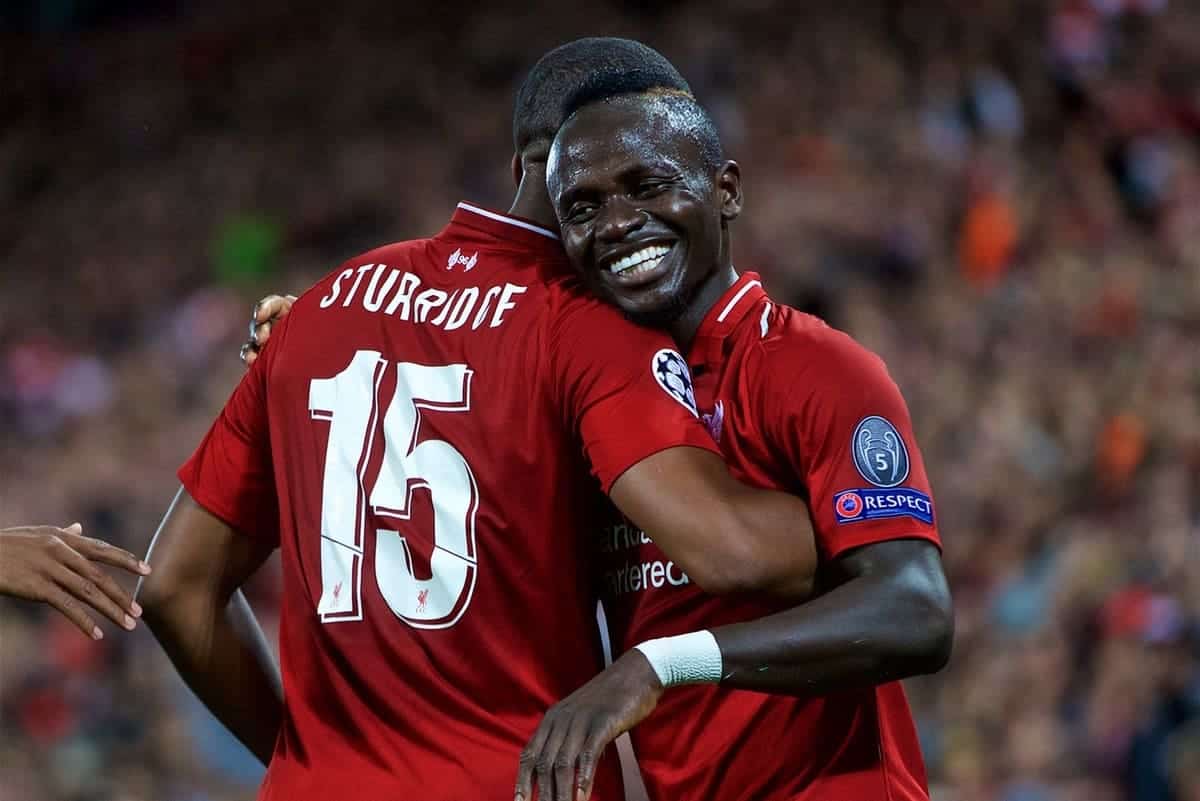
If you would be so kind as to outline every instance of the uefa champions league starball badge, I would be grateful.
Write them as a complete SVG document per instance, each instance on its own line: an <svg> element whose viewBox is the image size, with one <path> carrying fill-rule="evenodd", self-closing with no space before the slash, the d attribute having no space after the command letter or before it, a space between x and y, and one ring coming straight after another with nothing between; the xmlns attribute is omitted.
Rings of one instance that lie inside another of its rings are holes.
<svg viewBox="0 0 1200 801"><path fill-rule="evenodd" d="M686 363L680 354L670 349L661 349L654 356L651 363L651 370L657 382L669 395L686 408L695 416L699 417L689 371Z"/></svg>

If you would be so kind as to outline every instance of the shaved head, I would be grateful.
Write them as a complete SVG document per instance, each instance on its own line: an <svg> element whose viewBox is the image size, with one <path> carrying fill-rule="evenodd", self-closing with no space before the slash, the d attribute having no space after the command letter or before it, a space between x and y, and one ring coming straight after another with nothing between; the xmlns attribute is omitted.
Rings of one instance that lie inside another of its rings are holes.
<svg viewBox="0 0 1200 801"><path fill-rule="evenodd" d="M513 117L513 136L516 152L527 158L544 159L556 132L565 118L564 109L570 100L598 76L637 75L643 86L690 92L690 87L675 67L657 51L635 40L613 37L586 37L563 45L548 52L535 64L517 92Z"/></svg>
<svg viewBox="0 0 1200 801"><path fill-rule="evenodd" d="M676 159L690 179L707 183L711 182L713 175L725 162L724 152L714 123L705 110L691 95L672 91L651 90L635 94L620 94L593 101L571 110L567 123L578 115L591 112L595 106L600 105L615 111L626 111L638 116L645 126L645 134L653 135L665 155L671 155L686 143L695 148L695 153L686 158ZM640 136L643 132L626 130L620 135L629 136Z"/></svg>
<svg viewBox="0 0 1200 801"><path fill-rule="evenodd" d="M726 160L715 122L689 90L660 85L652 76L634 70L617 73L594 73L563 103L562 116L564 122L588 106L599 104L636 109L656 127L670 134L669 140L686 139L695 144L700 152L705 170L716 170Z"/></svg>

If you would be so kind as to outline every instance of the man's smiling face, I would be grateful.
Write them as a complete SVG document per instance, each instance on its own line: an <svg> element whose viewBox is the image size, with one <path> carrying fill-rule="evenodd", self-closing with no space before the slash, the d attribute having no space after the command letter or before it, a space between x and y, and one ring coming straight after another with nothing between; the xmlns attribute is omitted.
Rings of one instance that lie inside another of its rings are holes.
<svg viewBox="0 0 1200 801"><path fill-rule="evenodd" d="M662 326L674 321L685 309L699 287L727 258L727 233L723 225L740 211L740 181L735 163L719 161L690 128L689 108L697 108L690 99L631 94L586 106L564 124L551 151L548 169L548 189L562 228L563 243L570 260L594 290L637 322Z"/></svg>

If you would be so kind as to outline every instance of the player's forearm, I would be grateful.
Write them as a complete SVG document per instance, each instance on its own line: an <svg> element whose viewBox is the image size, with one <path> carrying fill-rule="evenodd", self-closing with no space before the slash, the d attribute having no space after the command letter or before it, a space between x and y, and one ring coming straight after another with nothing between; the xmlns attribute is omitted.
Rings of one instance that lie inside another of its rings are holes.
<svg viewBox="0 0 1200 801"><path fill-rule="evenodd" d="M152 595L143 599L145 620L186 683L217 718L265 764L270 760L282 719L282 687L278 668L266 640L245 599L239 591L226 603L216 596L181 594L164 603Z"/></svg>
<svg viewBox="0 0 1200 801"><path fill-rule="evenodd" d="M724 503L692 510L690 518L658 522L657 527L646 531L665 554L682 567L692 581L707 592L716 595L756 592L797 601L811 596L817 560L813 535L807 518L796 515L797 500L781 493L747 490L742 504Z"/></svg>
<svg viewBox="0 0 1200 801"><path fill-rule="evenodd" d="M807 508L795 497L781 492L764 490L747 490L735 508L730 531L722 532L723 538L735 537L743 539L743 557L746 561L743 591L761 592L796 601L807 599L812 593L818 562L815 539Z"/></svg>
<svg viewBox="0 0 1200 801"><path fill-rule="evenodd" d="M808 597L817 561L812 526L805 503L792 495L749 488L734 479L719 456L694 447L668 448L635 464L613 484L610 495L620 510L645 531L670 558L685 570L691 581L712 594L758 591L796 599Z"/></svg>
<svg viewBox="0 0 1200 801"><path fill-rule="evenodd" d="M928 545L928 553L897 566L886 564L871 567L817 598L786 611L754 621L721 627L712 631L722 652L722 685L765 692L800 695L819 694L849 687L872 685L939 670L949 657L953 625L948 591L934 549ZM871 548L879 549L894 545L906 550L917 543L884 543Z"/></svg>

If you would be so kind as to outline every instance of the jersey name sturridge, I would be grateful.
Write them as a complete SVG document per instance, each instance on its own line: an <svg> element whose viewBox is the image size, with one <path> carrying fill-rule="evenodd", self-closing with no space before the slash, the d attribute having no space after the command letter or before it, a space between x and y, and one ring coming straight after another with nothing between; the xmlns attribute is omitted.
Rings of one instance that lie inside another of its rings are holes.
<svg viewBox="0 0 1200 801"><path fill-rule="evenodd" d="M516 298L527 291L527 287L506 282L488 287L472 286L459 287L450 292L432 287L422 288L422 281L416 274L382 264L367 263L356 268L346 268L335 279L328 294L319 302L320 309L328 309L338 302L344 309L356 304L368 312L385 314L416 323L432 325L450 331L467 326L473 331L483 327L497 328L506 321L506 313L517 307Z"/></svg>

